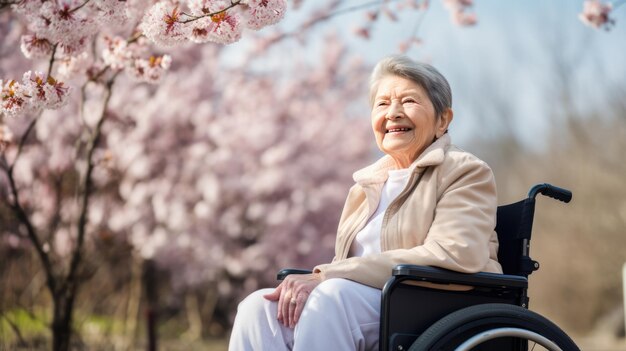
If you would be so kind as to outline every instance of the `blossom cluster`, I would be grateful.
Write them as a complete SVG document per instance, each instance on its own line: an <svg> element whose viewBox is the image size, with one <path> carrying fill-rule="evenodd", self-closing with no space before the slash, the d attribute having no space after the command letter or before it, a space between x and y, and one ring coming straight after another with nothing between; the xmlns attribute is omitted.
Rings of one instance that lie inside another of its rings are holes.
<svg viewBox="0 0 626 351"><path fill-rule="evenodd" d="M166 76L158 86L158 92L146 103L146 86L130 89L113 97L113 104L124 102L118 114L129 119L108 131L103 142L107 146L109 174L102 168L96 169L97 185L111 180L111 174L124 176L111 181L119 187L113 204L97 200L90 208L90 221L129 242L142 257L151 258L176 273L173 277L176 286L186 287L209 282L219 285L219 294L229 301L238 299L241 293L270 282L270 272L279 266L298 264L304 266L330 259L337 221L353 171L367 162L373 143L368 136L368 124L336 113L344 110L362 94L362 82L368 76L361 67L344 66L340 50L329 46L321 67L306 70L306 74L288 80L237 70L215 69L217 53L210 52L211 46L204 47L201 57L212 64L196 65L198 55L187 55L187 65L176 67L175 73L186 76L184 80L176 79L174 74ZM245 288L234 289L242 277L246 279ZM180 50L197 50L201 47L188 47ZM284 251L284 255L273 255L276 250ZM352 78L337 80L337 75ZM293 77L292 71L281 73Z"/></svg>
<svg viewBox="0 0 626 351"><path fill-rule="evenodd" d="M32 32L23 36L21 42L21 50L27 58L39 58L49 56L52 52L53 48L58 46L58 52L62 55L70 56L79 54L85 50L91 38L100 28L103 24L116 25L126 20L125 9L125 1L111 0L90 1L80 0L23 0L12 6L15 11L24 15L28 22L28 29Z"/></svg>
<svg viewBox="0 0 626 351"><path fill-rule="evenodd" d="M68 102L70 87L65 86L65 84L44 73L28 71L24 74L21 82L14 80L9 80L5 82L0 79L0 113L10 116L15 116L27 113L35 112L41 109L58 109Z"/></svg>
<svg viewBox="0 0 626 351"><path fill-rule="evenodd" d="M366 22L362 25L353 29L355 35L364 39L370 39L372 33L374 29L374 25L379 19L381 15L394 22L399 21L399 15L407 10L413 10L418 12L422 16L430 7L430 0L405 0L397 3L393 9L387 1L382 2L379 8L365 12L366 18ZM442 0L444 6L450 13L452 22L458 25L465 26L470 26L477 23L477 19L475 14L468 11L473 5L473 0ZM423 40L417 36L417 30L422 19L418 17L414 28L405 39L398 44L398 50L403 54L412 47L422 46Z"/></svg>
<svg viewBox="0 0 626 351"><path fill-rule="evenodd" d="M467 12L473 5L473 0L443 0L444 5L450 12L451 18L454 23L461 26L468 26L475 25L477 22L476 14Z"/></svg>
<svg viewBox="0 0 626 351"><path fill-rule="evenodd" d="M171 59L168 55L147 55L144 50L147 46L146 39L160 47L169 47L187 42L230 44L240 39L245 28L256 30L281 21L287 8L286 0L195 0L179 1L163 0L159 1L139 0L130 1L114 0L22 0L13 5L14 12L24 15L29 32L21 36L20 47L25 57L32 59L53 58L61 62L59 70L68 76L87 72L87 79L98 78L101 73L108 70L115 72L124 70L129 77L142 82L157 83L169 68ZM101 43L101 60L89 57L87 47L91 43ZM129 40L118 35L121 30L133 32ZM138 23L137 28L127 27Z"/></svg>
<svg viewBox="0 0 626 351"><path fill-rule="evenodd" d="M583 12L579 14L579 18L584 24L597 29L603 28L609 30L613 24L614 26L615 21L609 17L609 15L613 8L611 3L603 3L598 0L585 0L583 7Z"/></svg>
<svg viewBox="0 0 626 351"><path fill-rule="evenodd" d="M188 0L186 4L186 11L180 2L160 1L147 10L142 20L140 27L144 35L156 44L163 46L172 46L184 43L189 41L197 43L212 42L223 44L234 43L240 39L245 28L256 30L276 23L282 19L286 10L286 0L238 0L234 1L212 0Z"/></svg>
<svg viewBox="0 0 626 351"><path fill-rule="evenodd" d="M124 70L128 76L140 82L157 83L160 81L164 73L169 69L171 62L171 57L167 55L145 57L146 46L142 41L138 41L131 43L119 36L111 37L104 37L104 48L101 55L104 65L115 71L120 70Z"/></svg>

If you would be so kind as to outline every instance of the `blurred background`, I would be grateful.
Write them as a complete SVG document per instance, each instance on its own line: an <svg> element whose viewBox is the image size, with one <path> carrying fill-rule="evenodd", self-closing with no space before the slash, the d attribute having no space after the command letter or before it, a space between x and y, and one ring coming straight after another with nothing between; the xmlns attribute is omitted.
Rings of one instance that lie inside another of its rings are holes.
<svg viewBox="0 0 626 351"><path fill-rule="evenodd" d="M414 59L432 63L450 80L455 118L450 131L454 143L484 159L495 170L500 205L522 199L533 184L546 182L572 190L574 198L568 205L542 197L537 203L531 255L542 267L530 277L530 307L558 324L586 350L626 350L621 272L626 260L626 69L626 8L616 3L610 15L615 23L609 30L586 27L579 19L583 1L523 1L477 0L468 11L478 16L476 25L457 25L442 1L432 1L427 8L396 7L398 2L343 1L291 1L283 22L250 34L231 46L190 45L168 50L172 57L172 68L158 85L144 85L121 77L112 95L95 174L96 191L89 212L89 224L72 327L74 331L73 348L82 349L122 350L146 348L148 320L155 321L161 350L225 350L237 303L252 290L275 285L275 272L282 267L308 268L333 258L334 233L353 172L379 157L369 125L367 79L372 66L384 56L402 52ZM26 208L37 226L48 229L52 220L56 225L43 240L61 266L77 239L70 224L75 218L76 173L71 149L76 145L78 100L59 110L43 112L32 148L26 148L16 175ZM0 204L0 350L48 348L50 337L51 299L38 255L21 232L22 226L5 201ZM0 78L19 77L26 70L46 66L46 61L28 61L19 54L19 39L24 27L10 11L1 10ZM16 136L24 131L25 121L4 119ZM85 100L86 121L99 104Z"/></svg>

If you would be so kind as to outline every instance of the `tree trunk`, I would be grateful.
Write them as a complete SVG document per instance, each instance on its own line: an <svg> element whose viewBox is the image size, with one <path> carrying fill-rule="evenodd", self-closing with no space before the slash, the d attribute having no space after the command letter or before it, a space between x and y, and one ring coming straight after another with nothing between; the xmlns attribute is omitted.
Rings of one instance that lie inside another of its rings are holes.
<svg viewBox="0 0 626 351"><path fill-rule="evenodd" d="M74 294L67 291L53 293L53 320L52 324L53 344L53 351L69 351L72 329L71 331L71 326L74 298Z"/></svg>
<svg viewBox="0 0 626 351"><path fill-rule="evenodd" d="M138 320L140 319L139 312L140 303L142 299L142 269L143 259L133 255L131 267L131 271L129 292L125 318L125 345L121 348L124 350L135 350Z"/></svg>
<svg viewBox="0 0 626 351"><path fill-rule="evenodd" d="M157 351L157 335L156 331L157 323L158 301L157 292L157 275L155 263L152 259L144 260L143 281L146 299L147 336L148 338L148 351Z"/></svg>

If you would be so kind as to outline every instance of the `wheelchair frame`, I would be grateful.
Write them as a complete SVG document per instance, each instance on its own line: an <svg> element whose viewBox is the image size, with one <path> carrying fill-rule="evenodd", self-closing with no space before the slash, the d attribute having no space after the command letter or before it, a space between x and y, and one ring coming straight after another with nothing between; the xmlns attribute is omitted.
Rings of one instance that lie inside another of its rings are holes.
<svg viewBox="0 0 626 351"><path fill-rule="evenodd" d="M379 349L396 351L411 350L510 350L527 351L526 340L532 340L551 350L579 350L573 341L557 326L540 315L528 310L528 275L539 268L539 263L529 258L530 243L536 196L540 194L568 203L572 197L571 191L544 183L531 187L527 198L515 203L498 207L496 230L500 244L498 255L504 274L484 273L461 273L434 267L410 265L398 265L392 270L392 274L382 291ZM278 272L278 279L282 281L288 274L308 274L311 270L285 269Z"/></svg>

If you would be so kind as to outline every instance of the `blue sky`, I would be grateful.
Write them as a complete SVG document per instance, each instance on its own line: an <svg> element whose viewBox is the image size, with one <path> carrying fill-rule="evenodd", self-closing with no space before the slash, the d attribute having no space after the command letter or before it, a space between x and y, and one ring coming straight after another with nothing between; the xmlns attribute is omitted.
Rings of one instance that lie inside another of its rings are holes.
<svg viewBox="0 0 626 351"><path fill-rule="evenodd" d="M452 132L456 142L462 145L469 142L478 135L496 138L506 127L528 147L542 147L541 140L550 124L551 112L562 107L555 97L559 91L555 73L562 67L566 67L567 86L571 89L573 105L582 113L602 104L607 87L612 85L626 87L626 5L616 8L611 15L617 24L609 31L592 29L583 25L577 18L583 7L583 0L527 0L523 1L503 0L475 0L474 10L478 17L478 24L473 27L459 27L452 23L440 0L433 0L419 28L418 36L423 39L423 45L406 53L415 59L428 61L437 67L449 80L453 89L455 116ZM378 21L371 40L364 40L353 35L352 29L366 22L363 10L336 17L314 28L310 35L311 41L304 47L286 45L272 63L264 62L275 67L285 64L289 59L288 50L308 51L313 58L326 33L339 33L349 43L350 53L372 64L384 56L398 52L398 43L408 37L420 15L414 11L404 11L396 23L383 18ZM288 12L280 26L289 30L298 26L309 11L327 2L305 0L302 10ZM344 0L343 9L371 1L364 0Z"/></svg>

